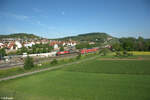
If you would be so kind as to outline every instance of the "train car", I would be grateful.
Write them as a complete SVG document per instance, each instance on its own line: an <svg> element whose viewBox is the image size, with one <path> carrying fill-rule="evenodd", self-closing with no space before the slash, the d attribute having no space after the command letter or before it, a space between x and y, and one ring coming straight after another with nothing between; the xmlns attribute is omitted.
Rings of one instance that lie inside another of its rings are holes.
<svg viewBox="0 0 150 100"><path fill-rule="evenodd" d="M85 49L83 49L79 51L81 52L79 53L83 54L87 53L87 50Z"/></svg>
<svg viewBox="0 0 150 100"><path fill-rule="evenodd" d="M80 52L81 54L90 53L98 51L98 48L93 48L89 49L84 49L80 50Z"/></svg>
<svg viewBox="0 0 150 100"><path fill-rule="evenodd" d="M56 55L60 55L69 54L71 52L67 51L60 51L56 53Z"/></svg>

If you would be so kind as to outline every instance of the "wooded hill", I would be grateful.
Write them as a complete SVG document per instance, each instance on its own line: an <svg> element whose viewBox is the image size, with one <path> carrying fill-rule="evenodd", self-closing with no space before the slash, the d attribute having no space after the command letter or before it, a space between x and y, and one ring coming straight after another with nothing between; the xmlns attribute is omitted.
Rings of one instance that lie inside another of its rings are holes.
<svg viewBox="0 0 150 100"><path fill-rule="evenodd" d="M9 38L14 38L27 39L39 39L40 37L33 34L23 33L13 33L15 34L4 35L0 35L0 39Z"/></svg>
<svg viewBox="0 0 150 100"><path fill-rule="evenodd" d="M109 43L113 43L118 42L118 39L107 34L107 33L94 32L90 33L80 34L76 36L73 36L61 38L55 39L58 40L71 40L69 39L81 42L102 42L102 43L106 41L111 42Z"/></svg>

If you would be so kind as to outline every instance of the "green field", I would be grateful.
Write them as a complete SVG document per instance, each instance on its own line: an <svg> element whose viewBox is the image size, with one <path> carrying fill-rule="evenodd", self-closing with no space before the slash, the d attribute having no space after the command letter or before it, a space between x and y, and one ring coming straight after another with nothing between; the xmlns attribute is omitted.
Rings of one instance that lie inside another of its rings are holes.
<svg viewBox="0 0 150 100"><path fill-rule="evenodd" d="M1 82L0 83L0 96L4 96L13 97L17 100L150 100L150 60L146 59L146 60L102 60L101 61L99 56L98 58L85 62L78 64L67 66L64 68L56 70L43 72L33 75L20 78L12 80ZM149 58L148 55L147 58Z"/></svg>

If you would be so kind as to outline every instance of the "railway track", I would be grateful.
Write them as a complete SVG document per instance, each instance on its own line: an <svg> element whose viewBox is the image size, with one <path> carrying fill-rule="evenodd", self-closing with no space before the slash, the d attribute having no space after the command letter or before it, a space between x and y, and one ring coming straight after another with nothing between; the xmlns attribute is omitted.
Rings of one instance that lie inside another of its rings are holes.
<svg viewBox="0 0 150 100"><path fill-rule="evenodd" d="M34 64L38 64L46 62L49 62L53 60L54 59L60 60L66 58L72 58L78 55L76 54L78 53L73 53L75 54L69 54L57 56L46 58L40 59L36 59L34 63ZM17 62L19 63L13 62L2 64L0 66L0 70L3 70L17 67L23 67L24 63L23 61L21 62Z"/></svg>

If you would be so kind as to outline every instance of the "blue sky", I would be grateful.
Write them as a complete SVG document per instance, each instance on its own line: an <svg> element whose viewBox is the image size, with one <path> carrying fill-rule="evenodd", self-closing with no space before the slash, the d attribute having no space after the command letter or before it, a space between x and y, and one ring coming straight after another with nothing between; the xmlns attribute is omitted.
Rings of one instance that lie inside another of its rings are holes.
<svg viewBox="0 0 150 100"><path fill-rule="evenodd" d="M6 34L22 32L33 33L40 36L44 37L53 38L76 35L78 34L90 32L105 32L113 36L120 37L127 37L131 36L135 37L142 36L146 38L150 38L150 0L0 0L0 34Z"/></svg>

